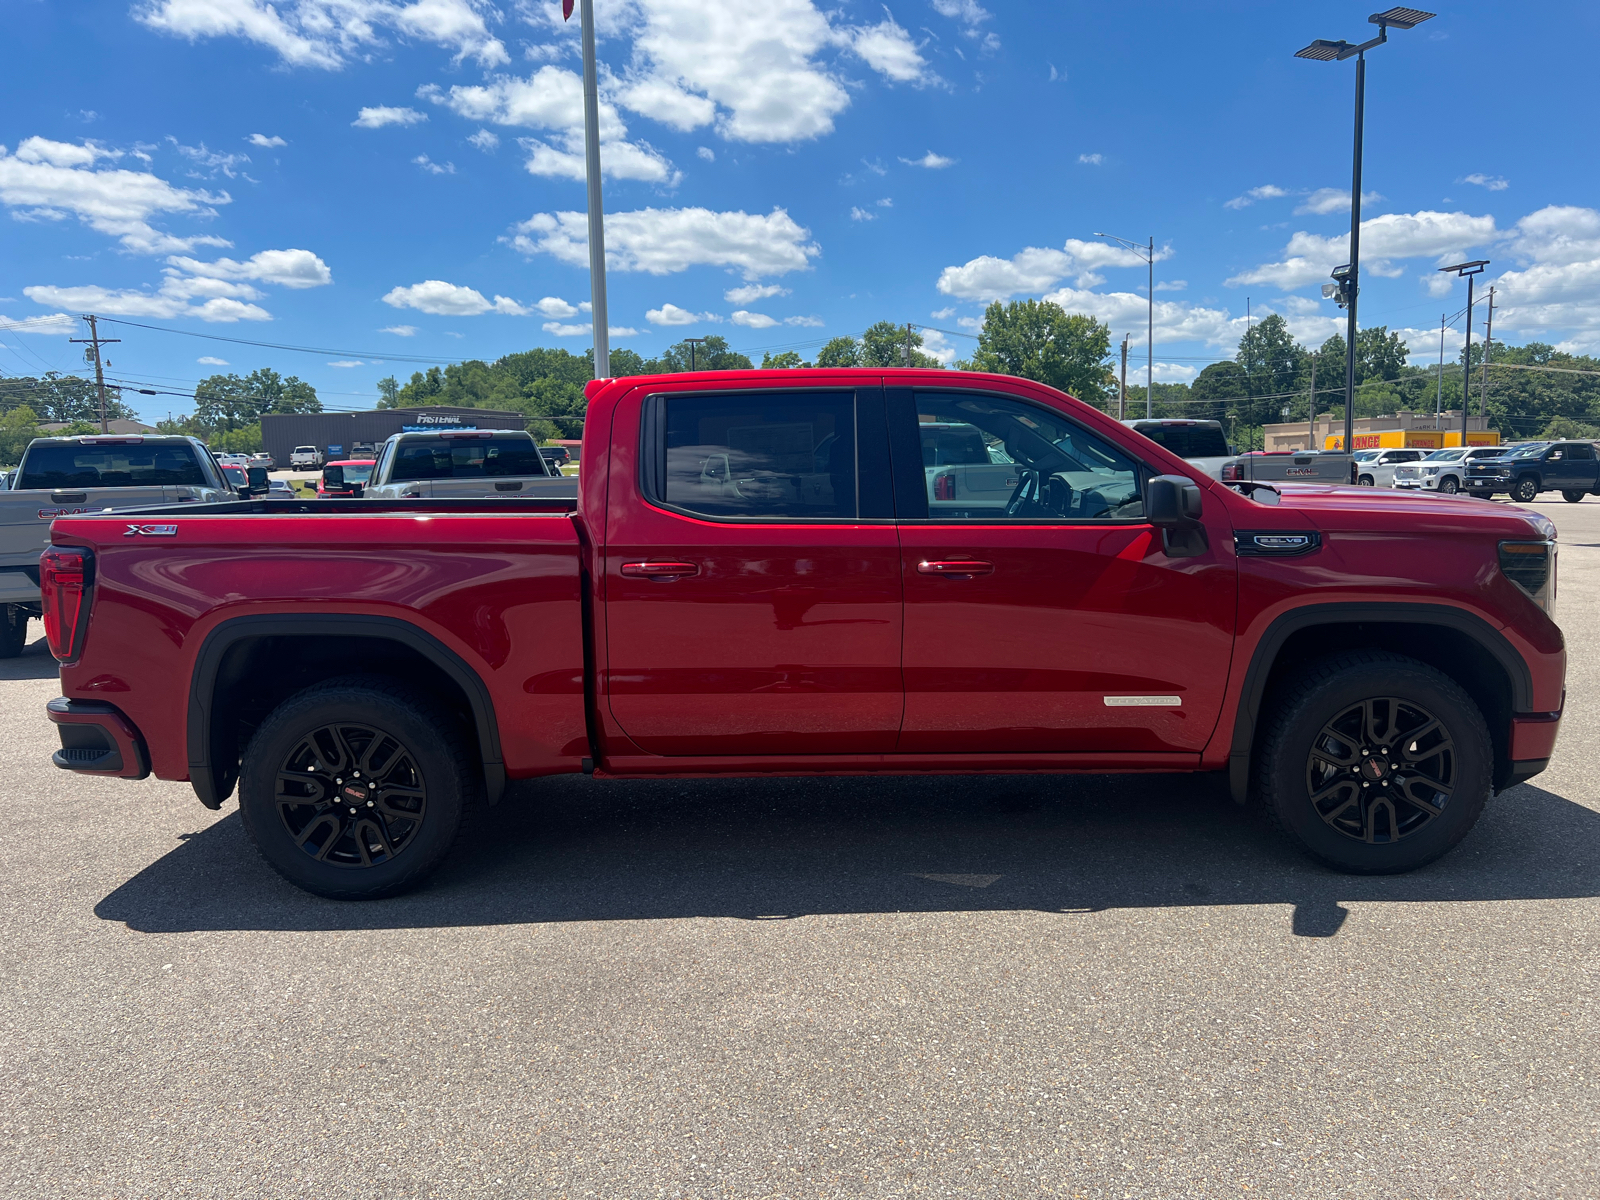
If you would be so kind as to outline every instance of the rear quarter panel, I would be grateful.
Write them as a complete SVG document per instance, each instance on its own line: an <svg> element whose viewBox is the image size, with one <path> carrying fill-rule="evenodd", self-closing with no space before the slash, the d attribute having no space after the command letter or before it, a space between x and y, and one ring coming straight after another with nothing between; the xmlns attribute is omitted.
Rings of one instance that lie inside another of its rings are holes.
<svg viewBox="0 0 1600 1200"><path fill-rule="evenodd" d="M570 517L540 514L396 514L163 516L178 532L160 540L126 534L129 522L94 516L63 518L54 525L55 542L91 546L96 558L95 593L83 655L78 664L62 668L63 691L69 697L110 701L127 714L147 737L155 774L166 779L187 779L186 712L195 659L206 635L231 618L247 615L298 613L378 615L406 620L441 641L480 674L493 700L507 773L513 777L572 770L585 753L578 532Z"/></svg>

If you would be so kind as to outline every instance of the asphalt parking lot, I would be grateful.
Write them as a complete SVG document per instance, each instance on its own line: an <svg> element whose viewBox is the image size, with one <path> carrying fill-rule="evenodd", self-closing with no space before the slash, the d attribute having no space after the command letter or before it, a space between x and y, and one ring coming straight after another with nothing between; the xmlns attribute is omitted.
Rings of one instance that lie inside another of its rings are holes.
<svg viewBox="0 0 1600 1200"><path fill-rule="evenodd" d="M184 784L76 779L48 765L55 738L41 711L58 684L42 640L0 667L0 787L9 819L0 841L0 1191L10 1197L542 1197L573 1196L1592 1197L1600 1195L1600 791L1590 755L1600 749L1600 500L1573 505L1540 503L1562 530L1559 613L1571 650L1568 715L1551 770L1496 799L1470 838L1445 860L1407 877L1355 880L1311 866L1215 791L1186 778L988 778L630 783L569 779L516 788L426 892L381 903L342 905L298 893L259 863L233 811L207 812Z"/></svg>

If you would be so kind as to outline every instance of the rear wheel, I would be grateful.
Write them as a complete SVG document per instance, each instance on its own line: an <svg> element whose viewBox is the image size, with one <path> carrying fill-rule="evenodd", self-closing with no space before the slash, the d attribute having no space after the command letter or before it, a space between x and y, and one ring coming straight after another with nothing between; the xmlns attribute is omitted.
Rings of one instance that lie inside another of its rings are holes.
<svg viewBox="0 0 1600 1200"><path fill-rule="evenodd" d="M1536 480L1530 476L1524 476L1516 482L1512 490L1512 498L1520 503L1531 503L1537 498L1540 489Z"/></svg>
<svg viewBox="0 0 1600 1200"><path fill-rule="evenodd" d="M441 863L453 845L478 786L451 717L421 697L380 679L349 679L315 685L284 702L259 727L245 752L240 775L240 812L248 833L269 864L290 882L312 893L336 899L367 899L392 895L416 886Z"/></svg>
<svg viewBox="0 0 1600 1200"><path fill-rule="evenodd" d="M1400 873L1424 865L1452 849L1474 825L1491 793L1492 744L1479 708L1454 680L1421 662L1383 651L1354 651L1315 662L1275 696L1276 717L1268 726L1258 762L1261 798L1268 819L1291 843L1331 867L1353 874Z"/></svg>
<svg viewBox="0 0 1600 1200"><path fill-rule="evenodd" d="M1581 503L1587 494L1582 491L1568 490L1562 492L1563 499L1569 503Z"/></svg>
<svg viewBox="0 0 1600 1200"><path fill-rule="evenodd" d="M17 605L0 605L0 659L17 657L25 647L28 627L29 615L25 609Z"/></svg>
<svg viewBox="0 0 1600 1200"><path fill-rule="evenodd" d="M1454 476L1447 476L1438 483L1438 491L1445 494L1456 494L1459 490L1459 482Z"/></svg>

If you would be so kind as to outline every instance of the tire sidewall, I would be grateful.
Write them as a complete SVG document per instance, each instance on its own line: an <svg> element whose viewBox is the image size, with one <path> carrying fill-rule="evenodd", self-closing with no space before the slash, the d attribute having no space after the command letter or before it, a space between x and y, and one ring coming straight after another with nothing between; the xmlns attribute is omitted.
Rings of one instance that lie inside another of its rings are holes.
<svg viewBox="0 0 1600 1200"><path fill-rule="evenodd" d="M1438 490L1446 494L1456 494L1459 490L1459 482L1452 476L1445 478L1439 485Z"/></svg>
<svg viewBox="0 0 1600 1200"><path fill-rule="evenodd" d="M1470 830L1490 795L1493 768L1491 742L1481 715L1469 698L1446 677L1420 664L1397 661L1348 667L1303 698L1284 717L1287 727L1276 741L1278 760L1267 765L1263 801L1273 806L1275 821L1311 855L1344 872L1380 874L1411 870L1444 854ZM1305 776L1312 741L1327 721L1356 703L1379 695L1414 702L1442 721L1455 744L1456 785L1445 811L1419 830L1393 843L1367 845L1335 830L1324 821L1311 803Z"/></svg>
<svg viewBox="0 0 1600 1200"><path fill-rule="evenodd" d="M259 727L244 756L239 787L241 817L255 845L275 870L300 888L331 899L377 898L406 889L436 867L454 845L467 799L461 760L444 734L446 719L387 690L353 687L313 689L285 702ZM364 723L395 737L412 756L422 776L427 806L422 826L407 845L389 861L364 868L341 867L317 861L298 848L278 814L274 787L278 768L305 735L318 728L342 721Z"/></svg>
<svg viewBox="0 0 1600 1200"><path fill-rule="evenodd" d="M1520 503L1530 503L1537 497L1539 490L1537 483L1530 478L1524 478L1516 483L1512 492L1513 499Z"/></svg>

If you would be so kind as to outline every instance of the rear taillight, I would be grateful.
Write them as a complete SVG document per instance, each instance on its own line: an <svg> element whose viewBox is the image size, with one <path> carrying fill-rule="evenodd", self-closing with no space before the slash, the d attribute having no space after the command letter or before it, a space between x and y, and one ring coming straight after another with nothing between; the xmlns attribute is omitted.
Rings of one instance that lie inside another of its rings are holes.
<svg viewBox="0 0 1600 1200"><path fill-rule="evenodd" d="M942 474L935 477L933 484L933 498L937 500L954 500L956 496L956 487L954 475L948 474Z"/></svg>
<svg viewBox="0 0 1600 1200"><path fill-rule="evenodd" d="M1243 481L1244 477L1244 470L1242 464L1235 462L1231 462L1223 465L1221 476L1221 480L1226 482Z"/></svg>
<svg viewBox="0 0 1600 1200"><path fill-rule="evenodd" d="M81 654L88 617L88 594L93 581L93 555L87 548L68 546L51 546L42 554L40 562L40 587L45 631L52 654L61 662L72 662Z"/></svg>

